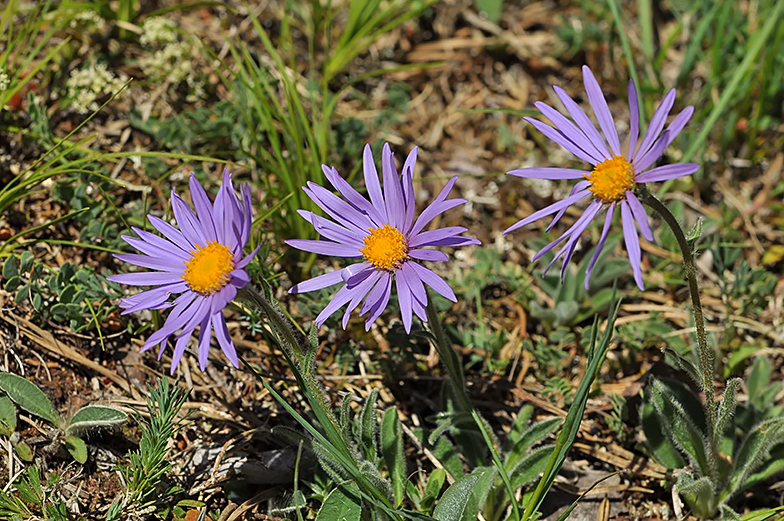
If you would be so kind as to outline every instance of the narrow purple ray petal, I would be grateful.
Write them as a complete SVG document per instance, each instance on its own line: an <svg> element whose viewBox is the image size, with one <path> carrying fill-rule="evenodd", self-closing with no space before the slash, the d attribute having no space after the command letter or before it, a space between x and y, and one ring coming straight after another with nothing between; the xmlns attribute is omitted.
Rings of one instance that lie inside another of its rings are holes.
<svg viewBox="0 0 784 521"><path fill-rule="evenodd" d="M188 252L183 250L176 244L166 239L132 226L133 231L141 238L137 238L130 236L122 236L123 240L139 251L147 255L156 256L165 251L167 255L174 256L183 261L188 260L191 256Z"/></svg>
<svg viewBox="0 0 784 521"><path fill-rule="evenodd" d="M329 272L300 283L292 287L288 292L291 294L299 294L322 289L343 282L342 275L342 270L337 270L335 271Z"/></svg>
<svg viewBox="0 0 784 521"><path fill-rule="evenodd" d="M628 205L624 200L621 204L621 213L624 237L630 263L632 267L635 281L640 290L644 291L644 287L641 268L641 251L636 229L631 211Z"/></svg>
<svg viewBox="0 0 784 521"><path fill-rule="evenodd" d="M643 206L633 192L627 190L626 195L626 199L642 234L645 239L651 243L654 239L649 223L648 216Z"/></svg>
<svg viewBox="0 0 784 521"><path fill-rule="evenodd" d="M405 277L402 277L398 275L395 279L401 316L406 333L410 333L413 318L412 313L412 294Z"/></svg>
<svg viewBox="0 0 784 521"><path fill-rule="evenodd" d="M187 290L187 286L183 280L182 282L159 286L136 294L122 299L119 304L120 308L124 308L122 313L123 315L146 309L158 309L166 303L172 294L181 292Z"/></svg>
<svg viewBox="0 0 784 521"><path fill-rule="evenodd" d="M633 158L637 147L640 127L639 106L639 100L635 84L633 80L630 80L628 90L628 99L630 114L630 131L628 147L628 153L626 158Z"/></svg>
<svg viewBox="0 0 784 521"><path fill-rule="evenodd" d="M165 348L165 343L168 338L178 330L189 320L193 313L197 308L197 300L198 294L192 292L188 292L182 294L177 300L174 307L169 313L163 327L149 336L141 350L143 352L159 344L163 344L161 348Z"/></svg>
<svg viewBox="0 0 784 521"><path fill-rule="evenodd" d="M506 174L523 178L561 180L576 179L583 179L585 175L591 174L589 171L575 169L548 167L542 167L540 168L526 168L511 170Z"/></svg>
<svg viewBox="0 0 784 521"><path fill-rule="evenodd" d="M602 203L594 200L586 209L580 217L561 236L544 247L532 257L532 262L535 262L556 246L565 240L571 238L569 242L576 241L582 232L587 226L602 206ZM545 274L553 264L565 250L566 244L556 255L545 271Z"/></svg>
<svg viewBox="0 0 784 521"><path fill-rule="evenodd" d="M198 181L192 172L189 179L189 184L192 201L196 210L196 215L198 219L200 229L207 240L217 241L217 236L213 220L213 207L207 195L202 186Z"/></svg>
<svg viewBox="0 0 784 521"><path fill-rule="evenodd" d="M235 368L239 368L239 362L235 347L228 330L224 317L219 312L211 316L213 330L215 331L215 335L222 350L226 357Z"/></svg>
<svg viewBox="0 0 784 521"><path fill-rule="evenodd" d="M466 202L464 199L454 199L450 201L445 201L458 178L457 176L454 176L447 181L444 187L438 195L433 201L420 215L416 220L408 235L410 237L414 236L424 229L437 215Z"/></svg>
<svg viewBox="0 0 784 521"><path fill-rule="evenodd" d="M424 302L420 301L417 297L412 294L412 309L415 314L419 317L422 322L427 323L427 316L425 307L427 303L426 301Z"/></svg>
<svg viewBox="0 0 784 521"><path fill-rule="evenodd" d="M449 259L448 255L440 250L420 249L413 249L409 251L408 255L412 258L419 260L430 261L448 261Z"/></svg>
<svg viewBox="0 0 784 521"><path fill-rule="evenodd" d="M242 259L235 263L235 269L242 269L246 267L253 259L261 248L262 244L259 244L252 252Z"/></svg>
<svg viewBox="0 0 784 521"><path fill-rule="evenodd" d="M663 128L668 115L674 103L676 93L675 89L671 89L664 98L659 106L655 111L647 130L637 151L631 160L633 162L635 158L643 155L649 151L654 142L659 136Z"/></svg>
<svg viewBox="0 0 784 521"><path fill-rule="evenodd" d="M591 120L584 111L563 89L558 86L552 86L555 92L564 105L568 113L579 127L605 159L611 159L612 156L604 140L601 136Z"/></svg>
<svg viewBox="0 0 784 521"><path fill-rule="evenodd" d="M386 222L385 216L380 213L371 202L366 199L361 195L346 181L342 178L334 167L329 167L323 164L322 169L327 179L338 192L351 204L359 211L365 214L373 223L375 227L383 226Z"/></svg>
<svg viewBox="0 0 784 521"><path fill-rule="evenodd" d="M661 157L667 145L669 137L668 131L664 131L662 135L645 154L638 154L636 158L631 163L635 174L640 173L646 170Z"/></svg>
<svg viewBox="0 0 784 521"><path fill-rule="evenodd" d="M669 135L666 146L669 146L672 142L682 130L688 122L693 114L694 110L694 106L688 106L678 114L667 128Z"/></svg>
<svg viewBox="0 0 784 521"><path fill-rule="evenodd" d="M581 224L574 231L569 239L562 249L565 253L561 271L561 284L563 284L567 267L571 260L580 237L602 208L603 204L597 201L588 207L584 213ZM561 251L559 251L555 258L561 256Z"/></svg>
<svg viewBox="0 0 784 521"><path fill-rule="evenodd" d="M427 300L427 294L424 285L420 279L417 271L412 266L417 263L409 262L405 262L401 266L395 277L402 277L406 279L406 284L410 289L413 297L421 302L426 304Z"/></svg>
<svg viewBox="0 0 784 521"><path fill-rule="evenodd" d="M312 224L315 230L324 237L332 241L347 245L356 246L358 250L364 246L363 239L367 236L367 232L361 234L354 229L351 230L329 220L307 211L299 210L298 213L305 219Z"/></svg>
<svg viewBox="0 0 784 521"><path fill-rule="evenodd" d="M180 230L187 239L195 245L197 244L203 247L207 246L207 239L205 235L199 227L198 219L191 209L174 191L172 191L171 200L171 207Z"/></svg>
<svg viewBox="0 0 784 521"><path fill-rule="evenodd" d="M235 268L230 274L230 285L231 285L238 289L242 288L250 282L250 278L248 274L244 270Z"/></svg>
<svg viewBox="0 0 784 521"><path fill-rule="evenodd" d="M606 241L613 219L616 203L612 202L608 208L604 224L599 241L587 267L584 285L585 289L589 290L589 280L595 264L599 257Z"/></svg>
<svg viewBox="0 0 784 521"><path fill-rule="evenodd" d="M366 144L363 153L363 169L366 187L372 203L378 213L386 219L386 207L379 180L379 178L372 154L372 151L369 144ZM383 224L390 224L386 220Z"/></svg>
<svg viewBox="0 0 784 521"><path fill-rule="evenodd" d="M481 241L477 239L470 237L457 236L453 237L449 237L435 241L430 242L425 246L444 247L459 247L473 245L481 245Z"/></svg>
<svg viewBox="0 0 784 521"><path fill-rule="evenodd" d="M354 277L372 268L372 263L368 262L363 262L350 265L346 267L339 271L344 282L347 282ZM350 286L354 286L351 283Z"/></svg>
<svg viewBox="0 0 784 521"><path fill-rule="evenodd" d="M635 177L635 181L639 183L659 182L677 178L692 174L698 170L701 165L692 163L676 163L657 167L642 173Z"/></svg>
<svg viewBox="0 0 784 521"><path fill-rule="evenodd" d="M406 209L404 222L402 230L404 234L408 234L412 226L416 203L413 182L413 176L416 163L418 147L414 146L409 153L403 166L401 178L401 185Z"/></svg>
<svg viewBox="0 0 784 521"><path fill-rule="evenodd" d="M183 251L187 253L191 252L195 249L195 245L189 241L182 233L182 232L173 226L159 218L153 215L148 214L148 219L154 228L160 232L167 239L178 246Z"/></svg>
<svg viewBox="0 0 784 521"><path fill-rule="evenodd" d="M301 250L319 254L341 257L354 258L363 256L356 247L348 246L323 240L292 239L292 240L283 241L290 246Z"/></svg>
<svg viewBox="0 0 784 521"><path fill-rule="evenodd" d="M596 162L590 155L571 140L561 131L530 117L524 117L523 119L528 122L547 137L567 150L577 157L592 164L596 164Z"/></svg>
<svg viewBox="0 0 784 521"><path fill-rule="evenodd" d="M451 287L437 274L431 270L417 263L410 263L412 268L416 271L420 280L445 298L453 302L457 302L457 299Z"/></svg>
<svg viewBox="0 0 784 521"><path fill-rule="evenodd" d="M328 304L319 314L316 318L315 321L316 326L320 328L329 317L337 311L344 305L350 301L357 293L357 287L353 288L349 288L345 285L339 289Z"/></svg>
<svg viewBox="0 0 784 521"><path fill-rule="evenodd" d="M367 268L365 270L355 274L347 279L346 283L349 288L352 288L368 278L381 271L374 268ZM345 275L345 269L344 271L344 277Z"/></svg>
<svg viewBox="0 0 784 521"><path fill-rule="evenodd" d="M547 227L545 231L549 232L566 212L569 207L564 207L558 212L551 222ZM575 184L572 189L570 195L573 195L579 191L586 189L590 186L590 181L584 180Z"/></svg>
<svg viewBox="0 0 784 521"><path fill-rule="evenodd" d="M590 193L588 190L583 190L564 199L535 212L507 229L502 233L505 235L515 230L549 215L556 213L563 208L567 207Z"/></svg>
<svg viewBox="0 0 784 521"><path fill-rule="evenodd" d="M224 169L223 176L223 183L215 198L213 209L213 220L218 238L219 242L226 244L227 237L226 236L227 231L232 232L227 226L226 220L232 215L231 209L233 205L232 196L234 195L229 193L229 186L232 186L231 177L227 169Z"/></svg>
<svg viewBox="0 0 784 521"><path fill-rule="evenodd" d="M309 197L333 219L347 228L358 233L366 232L369 228L373 227L373 221L367 216L361 213L352 206L324 188L312 182L308 182L308 186L302 188Z"/></svg>
<svg viewBox="0 0 784 521"><path fill-rule="evenodd" d="M595 77L590 68L584 65L582 69L585 89L591 106L602 130L610 146L614 156L622 156L619 140L612 115L599 85Z"/></svg>
<svg viewBox="0 0 784 521"><path fill-rule="evenodd" d="M423 232L411 238L408 243L410 248L429 246L445 238L457 235L467 231L467 228L459 226L440 228Z"/></svg>
<svg viewBox="0 0 784 521"><path fill-rule="evenodd" d="M151 269L172 272L182 274L184 270L183 261L173 256L161 255L155 257L151 257L146 255L132 254L114 254L114 257L119 260L133 265Z"/></svg>
<svg viewBox="0 0 784 521"><path fill-rule="evenodd" d="M252 229L252 201L250 187L249 183L246 182L242 187L241 194L243 203L242 206L242 227L240 237L240 242L242 248L248 243Z"/></svg>
<svg viewBox="0 0 784 521"><path fill-rule="evenodd" d="M383 312L389 301L391 294L392 282L393 276L387 272L383 272L379 282L368 295L362 307L360 315L363 315L370 310L370 314L364 326L368 332L372 324Z"/></svg>
<svg viewBox="0 0 784 521"><path fill-rule="evenodd" d="M405 222L405 203L399 176L397 172L394 160L394 156L387 142L382 149L382 164L383 186L386 208L387 217L390 224L399 230L403 230Z"/></svg>
<svg viewBox="0 0 784 521"><path fill-rule="evenodd" d="M211 319L210 314L204 316L200 324L198 355L201 372L205 372L209 353L211 335L212 337Z"/></svg>
<svg viewBox="0 0 784 521"><path fill-rule="evenodd" d="M117 274L107 277L107 280L122 284L137 286L151 286L165 284L170 284L182 281L181 273L161 272L136 272L132 273Z"/></svg>
<svg viewBox="0 0 784 521"><path fill-rule="evenodd" d="M209 297L210 301L210 306L209 315L212 315L216 313L220 313L229 303L233 301L237 294L237 286L232 284L228 284L217 292Z"/></svg>
<svg viewBox="0 0 784 521"><path fill-rule="evenodd" d="M188 335L184 335L177 338L172 356L172 363L170 371L170 375L173 376L180 361L190 340L191 331ZM160 360L162 353L158 355Z"/></svg>
<svg viewBox="0 0 784 521"><path fill-rule="evenodd" d="M575 124L556 110L543 102L535 102L534 104L540 112L554 123L555 127L593 159L593 163L598 163L604 160L603 154L597 148Z"/></svg>
<svg viewBox="0 0 784 521"><path fill-rule="evenodd" d="M380 278L381 278L382 272L378 271L372 271L368 277L351 289L355 294L349 303L343 316L342 325L344 330L346 329L351 313L360 303L373 288Z"/></svg>

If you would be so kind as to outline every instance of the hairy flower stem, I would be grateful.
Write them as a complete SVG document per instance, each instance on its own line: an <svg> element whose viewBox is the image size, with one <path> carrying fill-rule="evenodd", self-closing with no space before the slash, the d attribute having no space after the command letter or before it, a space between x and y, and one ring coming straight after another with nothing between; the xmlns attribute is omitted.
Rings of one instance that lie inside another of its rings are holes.
<svg viewBox="0 0 784 521"><path fill-rule="evenodd" d="M497 441L489 425L473 407L468 396L465 384L465 377L460 360L452 345L448 343L433 302L432 296L428 295L426 310L428 320L427 324L433 336L433 344L443 362L456 396L465 412L470 412L491 454L495 466L507 490L513 510L513 514L509 521L517 521L521 519L519 508L514 493L514 489L504 466L495 448Z"/></svg>
<svg viewBox="0 0 784 521"><path fill-rule="evenodd" d="M641 200L662 217L672 231L677 241L682 254L684 270L688 283L691 297L699 352L700 369L699 384L706 398L707 427L708 431L707 436L708 443L707 458L708 474L715 486L718 482L717 458L718 454L718 438L715 434L717 415L714 385L714 354L708 345L696 273L696 265L691 247L678 221L665 205L647 189L643 186L639 194Z"/></svg>

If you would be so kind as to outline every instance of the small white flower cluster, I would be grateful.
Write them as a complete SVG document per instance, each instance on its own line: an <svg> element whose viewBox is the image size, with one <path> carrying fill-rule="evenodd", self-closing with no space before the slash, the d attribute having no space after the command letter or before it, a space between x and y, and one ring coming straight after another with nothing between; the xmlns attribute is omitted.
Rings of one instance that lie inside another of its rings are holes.
<svg viewBox="0 0 784 521"><path fill-rule="evenodd" d="M193 60L197 58L195 42L188 40L179 40L179 36L174 22L160 17L156 17L146 20L143 26L144 32L140 38L140 43L156 50L140 58L139 65L143 72L153 82L169 81L173 86L185 82L189 88L188 100L192 101L201 97L204 91L202 83L196 78L193 64Z"/></svg>
<svg viewBox="0 0 784 521"><path fill-rule="evenodd" d="M3 68L0 68L0 91L3 91L7 89L10 82L10 78L9 77L5 72Z"/></svg>
<svg viewBox="0 0 784 521"><path fill-rule="evenodd" d="M73 29L83 28L88 30L102 32L105 28L106 24L103 18L96 12L88 9L79 12L72 18L69 25Z"/></svg>
<svg viewBox="0 0 784 521"><path fill-rule="evenodd" d="M172 43L177 41L176 24L170 20L160 17L154 17L146 19L142 27L143 31L139 41L142 45L154 47Z"/></svg>
<svg viewBox="0 0 784 521"><path fill-rule="evenodd" d="M97 110L99 106L96 101L101 96L114 93L120 89L124 82L107 69L106 64L91 64L88 68L72 71L66 83L71 106L80 113L85 113Z"/></svg>

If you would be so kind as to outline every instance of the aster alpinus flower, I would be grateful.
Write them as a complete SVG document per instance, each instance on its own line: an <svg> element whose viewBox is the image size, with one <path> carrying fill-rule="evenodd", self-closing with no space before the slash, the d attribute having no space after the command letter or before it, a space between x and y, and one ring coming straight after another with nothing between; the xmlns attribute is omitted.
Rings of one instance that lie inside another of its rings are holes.
<svg viewBox="0 0 784 521"><path fill-rule="evenodd" d="M147 215L151 224L163 237L132 227L138 237L122 236L124 240L142 254L115 254L116 259L138 266L159 271L129 273L110 276L108 280L127 285L155 287L121 300L119 304L125 314L147 309L171 309L163 327L148 337L141 351L160 345L158 356L160 360L170 336L176 335L171 370L173 374L196 327L200 326L198 355L201 370L205 371L213 329L220 346L227 358L235 367L239 366L235 348L221 311L236 297L237 291L247 285L250 277L244 270L258 251L258 247L249 255L242 258L242 252L250 238L252 218L252 205L249 186L244 184L239 198L234 190L230 174L225 169L222 183L213 205L194 174L190 178L190 191L196 214L173 189L171 197L172 210L179 229L153 215Z"/></svg>
<svg viewBox="0 0 784 521"><path fill-rule="evenodd" d="M348 303L342 323L345 330L352 311L364 300L359 315L370 313L365 325L367 330L388 305L394 280L404 327L410 333L414 313L426 323L427 285L445 298L457 302L453 289L438 275L423 265L419 261L449 261L445 252L426 248L442 246L463 246L481 243L476 239L460 235L468 229L458 226L422 231L437 216L467 201L463 199L446 199L458 177L450 179L435 200L414 221L415 203L413 176L417 154L416 146L409 154L403 166L401 178L398 174L389 144L385 144L382 153L383 192L369 145L365 147L363 160L365 184L369 195L369 200L361 195L332 167L322 166L326 178L343 198L312 182L302 189L332 220L302 210L298 212L321 234L321 240L288 239L287 244L301 250L321 254L362 260L345 268L327 273L296 285L288 292L303 293L343 283L329 303L315 319L318 328L336 311Z"/></svg>
<svg viewBox="0 0 784 521"><path fill-rule="evenodd" d="M590 197L590 202L582 214L566 232L535 254L532 261L536 261L559 244L566 241L546 268L545 274L563 254L562 281L579 239L590 223L605 209L606 215L599 242L586 270L585 285L587 290L591 273L607 238L616 209L620 209L624 239L635 281L640 289L644 289L641 268L641 251L637 228L646 240L653 241L653 236L644 207L634 193L640 189L640 184L667 180L693 174L700 166L692 163L672 164L651 168L684 127L694 112L690 105L677 115L664 131L664 126L675 99L675 88L669 91L655 112L645 134L640 141L639 101L634 81L629 82L630 131L628 149L622 150L614 121L599 85L592 72L587 66L583 66L583 77L587 96L604 138L578 104L560 86L553 87L572 119L567 118L551 107L541 102L534 103L538 110L555 125L552 127L532 118L523 118L546 136L579 158L594 166L591 171L566 168L528 168L513 170L507 173L518 177L557 180L579 178L568 197L534 213L505 230L506 234L549 215L556 214L547 231L555 225L569 206L586 197Z"/></svg>

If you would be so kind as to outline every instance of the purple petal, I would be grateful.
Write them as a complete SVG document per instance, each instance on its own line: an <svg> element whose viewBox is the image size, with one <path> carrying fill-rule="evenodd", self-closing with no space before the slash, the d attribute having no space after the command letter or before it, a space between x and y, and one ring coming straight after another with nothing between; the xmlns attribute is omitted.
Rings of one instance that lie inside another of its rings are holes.
<svg viewBox="0 0 784 521"><path fill-rule="evenodd" d="M561 131L530 117L524 117L523 119L528 122L543 134L554 142L558 144L577 157L591 164L596 164L596 162L591 155L586 152L570 139Z"/></svg>
<svg viewBox="0 0 784 521"><path fill-rule="evenodd" d="M672 142L682 130L688 122L693 114L694 110L693 106L688 106L676 116L667 128L669 135L667 146L672 143Z"/></svg>
<svg viewBox="0 0 784 521"><path fill-rule="evenodd" d="M408 251L408 255L412 258L419 260L430 261L448 261L449 259L448 255L443 252L438 250L424 249L413 249Z"/></svg>
<svg viewBox="0 0 784 521"><path fill-rule="evenodd" d="M242 187L241 194L243 203L241 212L243 217L240 238L240 244L241 246L240 251L248 243L252 229L252 201L250 189L250 185L246 182Z"/></svg>
<svg viewBox="0 0 784 521"><path fill-rule="evenodd" d="M341 276L344 282L347 282L354 277L372 268L373 264L369 262L363 262L350 265L340 270ZM354 284L348 284L351 286Z"/></svg>
<svg viewBox="0 0 784 521"><path fill-rule="evenodd" d="M412 313L412 295L410 287L408 286L406 278L399 275L395 277L396 285L401 316L406 332L410 333L413 318Z"/></svg>
<svg viewBox="0 0 784 521"><path fill-rule="evenodd" d="M348 269L358 265L355 265L349 267L344 269L341 274L346 283L349 288L352 288L368 278L375 273L379 271L374 268L372 265L367 266L363 269L349 276L348 276ZM359 265L363 264L370 264L370 263L361 263Z"/></svg>
<svg viewBox="0 0 784 521"><path fill-rule="evenodd" d="M660 105L656 110L652 119L644 136L641 144L631 161L634 162L634 159L647 153L659 135L661 133L668 115L674 103L676 93L675 89L671 89L667 94Z"/></svg>
<svg viewBox="0 0 784 521"><path fill-rule="evenodd" d="M414 147L409 153L403 166L401 180L401 185L403 192L405 207L405 218L402 230L406 234L410 231L413 221L416 203L415 198L413 182L413 175L416 163L418 147Z"/></svg>
<svg viewBox="0 0 784 521"><path fill-rule="evenodd" d="M424 302L420 301L417 297L412 294L412 309L415 314L419 317L422 322L427 323L427 316L425 307L426 305L426 301Z"/></svg>
<svg viewBox="0 0 784 521"><path fill-rule="evenodd" d="M164 237L178 246L183 252L191 252L195 249L195 245L189 241L182 233L180 230L159 218L153 215L147 215L148 219L154 228L160 232Z"/></svg>
<svg viewBox="0 0 784 521"><path fill-rule="evenodd" d="M481 245L481 241L477 239L470 237L457 236L453 237L449 237L435 241L429 242L426 246L443 247L460 247L472 245Z"/></svg>
<svg viewBox="0 0 784 521"><path fill-rule="evenodd" d="M237 287L232 284L228 284L219 291L209 297L210 303L209 315L221 312L229 303L233 301L237 294Z"/></svg>
<svg viewBox="0 0 784 521"><path fill-rule="evenodd" d="M624 200L621 204L621 210L624 238L631 266L632 266L635 281L640 289L644 291L644 287L641 269L641 251L638 237L631 211L627 203Z"/></svg>
<svg viewBox="0 0 784 521"><path fill-rule="evenodd" d="M688 107L676 116L661 136L651 147L647 154L644 155L634 162L636 171L641 172L645 170L657 160L662 154L664 149L671 144L677 135L681 132L693 113L693 107Z"/></svg>
<svg viewBox="0 0 784 521"><path fill-rule="evenodd" d="M653 235L648 220L648 216L643 206L634 194L633 192L626 190L626 198L633 215L644 238L650 242L654 240Z"/></svg>
<svg viewBox="0 0 784 521"><path fill-rule="evenodd" d="M386 203L386 210L388 222L393 226L399 230L403 230L405 222L405 202L399 177L395 166L394 157L388 143L385 143L382 152L382 170L384 195Z"/></svg>
<svg viewBox="0 0 784 521"><path fill-rule="evenodd" d="M612 222L616 203L612 202L607 210L607 214L600 238L593 255L587 267L584 286L586 290L588 290L590 277L595 264L605 244Z"/></svg>
<svg viewBox="0 0 784 521"><path fill-rule="evenodd" d="M297 212L306 220L312 224L317 232L324 237L332 241L347 245L356 246L358 250L364 246L363 239L367 236L367 232L361 234L355 230L351 230L329 220L307 211L301 210Z"/></svg>
<svg viewBox="0 0 784 521"><path fill-rule="evenodd" d="M605 159L611 159L612 156L605 142L590 119L580 106L561 88L557 86L552 86L555 92L564 105L567 111L574 121Z"/></svg>
<svg viewBox="0 0 784 521"><path fill-rule="evenodd" d="M253 259L261 248L262 244L259 244L251 253L237 262L235 262L235 269L242 269L246 267Z"/></svg>
<svg viewBox="0 0 784 521"><path fill-rule="evenodd" d="M424 304L427 304L427 294L424 286L416 270L412 266L416 264L412 262L406 262L401 265L399 272L398 270L396 277L402 277L406 279L406 284L411 291L413 297Z"/></svg>
<svg viewBox="0 0 784 521"><path fill-rule="evenodd" d="M230 336L224 317L219 313L218 313L211 316L212 326L215 332L215 335L222 350L227 358L235 368L240 368L235 346Z"/></svg>
<svg viewBox="0 0 784 521"><path fill-rule="evenodd" d="M588 190L583 190L568 197L534 213L508 228L502 233L505 235L517 229L533 222L543 217L556 213L563 208L567 207L590 193Z"/></svg>
<svg viewBox="0 0 784 521"><path fill-rule="evenodd" d="M355 293L353 297L349 303L343 317L342 324L344 330L346 329L351 313L359 304L366 295L370 292L381 277L382 272L374 270L375 271L370 271L370 276L366 278L361 282L350 289Z"/></svg>
<svg viewBox="0 0 784 521"><path fill-rule="evenodd" d="M133 265L150 269L172 272L182 274L184 270L184 265L182 260L178 258L160 254L164 252L159 252L158 256L154 257L136 254L115 254L114 257L119 260Z"/></svg>
<svg viewBox="0 0 784 521"><path fill-rule="evenodd" d="M321 327L326 320L339 309L353 298L358 292L356 291L358 287L353 288L349 288L345 285L339 289L325 308L318 315L315 320L317 327Z"/></svg>
<svg viewBox="0 0 784 521"><path fill-rule="evenodd" d="M602 130L612 150L614 156L622 156L619 140L612 115L599 85L590 68L585 65L582 67L585 89L591 106Z"/></svg>
<svg viewBox="0 0 784 521"><path fill-rule="evenodd" d="M346 181L342 178L334 167L328 167L323 164L322 169L326 177L335 189L351 204L359 211L365 214L374 223L374 227L382 227L386 222L385 216L378 211L373 204L362 196Z"/></svg>
<svg viewBox="0 0 784 521"><path fill-rule="evenodd" d="M299 294L321 289L337 284L343 281L342 276L342 270L338 270L329 272L300 283L296 285L289 290L289 294Z"/></svg>
<svg viewBox="0 0 784 521"><path fill-rule="evenodd" d="M556 214L551 223L547 227L545 231L549 232L566 212L569 207L564 207ZM575 184L572 189L570 195L573 195L579 191L586 189L590 186L590 181L584 180Z"/></svg>
<svg viewBox="0 0 784 521"><path fill-rule="evenodd" d="M383 312L387 305L391 295L392 280L393 278L389 272L383 272L380 280L367 296L361 310L360 315L363 315L370 310L370 314L364 326L368 332L372 324Z"/></svg>
<svg viewBox="0 0 784 521"><path fill-rule="evenodd" d="M117 274L107 277L107 280L122 284L136 286L150 286L166 284L170 284L182 281L181 273L161 272L136 272L132 273Z"/></svg>
<svg viewBox="0 0 784 521"><path fill-rule="evenodd" d="M196 210L196 214L199 222L199 228L203 233L207 240L217 241L217 236L213 220L213 207L206 193L194 174L192 172L189 181L189 185L193 204Z"/></svg>
<svg viewBox="0 0 784 521"><path fill-rule="evenodd" d="M598 163L604 160L603 155L578 127L559 112L543 102L535 102L534 104L539 111L554 123L556 128L560 130L563 134L593 159L592 163Z"/></svg>
<svg viewBox="0 0 784 521"><path fill-rule="evenodd" d="M676 163L657 167L642 173L636 176L635 181L639 183L659 182L677 178L692 174L698 170L700 165L692 163Z"/></svg>
<svg viewBox="0 0 784 521"><path fill-rule="evenodd" d="M410 263L412 267L417 273L419 279L445 298L453 302L457 302L457 299L452 289L441 277L431 270L417 263Z"/></svg>
<svg viewBox="0 0 784 521"><path fill-rule="evenodd" d="M118 305L123 309L123 315L146 309L161 309L165 307L171 307L168 305L164 306L172 295L181 293L188 289L187 285L183 280L178 283L169 284L156 287L122 299Z"/></svg>
<svg viewBox="0 0 784 521"><path fill-rule="evenodd" d="M207 359L208 359L210 343L212 334L211 321L210 314L204 316L200 324L199 343L199 347L198 351L200 368L203 373L206 369Z"/></svg>
<svg viewBox="0 0 784 521"><path fill-rule="evenodd" d="M169 255L173 255L181 260L185 261L189 260L191 256L187 251L183 250L173 242L132 226L135 233L139 234L140 239L129 236L122 236L124 241L142 253L153 256L158 256L163 250Z"/></svg>
<svg viewBox="0 0 784 521"><path fill-rule="evenodd" d="M207 246L207 238L200 228L198 220L196 216L191 209L177 193L172 190L171 201L172 210L178 225L181 231L186 238L195 245Z"/></svg>
<svg viewBox="0 0 784 521"><path fill-rule="evenodd" d="M408 233L408 237L413 237L422 230L438 215L467 201L464 199L455 199L448 201L446 199L458 178L456 175L448 180L444 187L439 194L427 208L421 213Z"/></svg>
<svg viewBox="0 0 784 521"><path fill-rule="evenodd" d="M668 131L664 131L662 135L645 154L638 154L636 158L631 163L635 174L641 173L649 168L654 162L660 158L666 148L669 137Z"/></svg>
<svg viewBox="0 0 784 521"><path fill-rule="evenodd" d="M330 241L322 240L292 239L292 240L283 241L290 246L305 251L325 255L352 258L363 257L359 249L353 246L348 246Z"/></svg>
<svg viewBox="0 0 784 521"><path fill-rule="evenodd" d="M585 175L591 174L589 171L575 169L547 167L539 168L523 168L510 171L506 174L524 178L560 180L573 179L584 179Z"/></svg>
<svg viewBox="0 0 784 521"><path fill-rule="evenodd" d="M309 197L333 219L347 228L361 234L367 232L368 229L374 227L374 223L368 216L363 214L346 202L324 188L312 182L307 182L308 187L303 187L303 189Z"/></svg>
<svg viewBox="0 0 784 521"><path fill-rule="evenodd" d="M635 84L633 80L629 80L628 95L630 115L630 131L627 158L633 158L637 147L639 134L639 100ZM586 278L586 285L587 283L587 276Z"/></svg>
<svg viewBox="0 0 784 521"><path fill-rule="evenodd" d="M370 145L366 144L363 153L363 169L366 187L372 203L379 215L386 219L386 207L373 157ZM383 223L387 224L390 222L386 221Z"/></svg>
<svg viewBox="0 0 784 521"><path fill-rule="evenodd" d="M548 267L545 270L545 274L549 269L565 250L566 246L570 243L576 241L584 230L601 208L602 203L598 201L593 201L585 210L581 216L561 236L544 247L533 256L532 262L535 262L556 246L569 237L570 240L555 256Z"/></svg>
<svg viewBox="0 0 784 521"><path fill-rule="evenodd" d="M414 248L433 245L433 244L443 239L457 235L467 231L467 228L460 226L440 228L423 232L413 237L409 241L409 247Z"/></svg>
<svg viewBox="0 0 784 521"><path fill-rule="evenodd" d="M180 296L177 300L173 309L170 311L164 324L160 329L149 336L141 350L143 352L159 344L162 344L161 354L165 346L166 340L187 322L198 307L198 303L202 300L195 292L188 291Z"/></svg>
<svg viewBox="0 0 784 521"><path fill-rule="evenodd" d="M248 274L242 269L235 269L230 273L230 284L236 288L240 289L246 286L250 282L250 278Z"/></svg>

